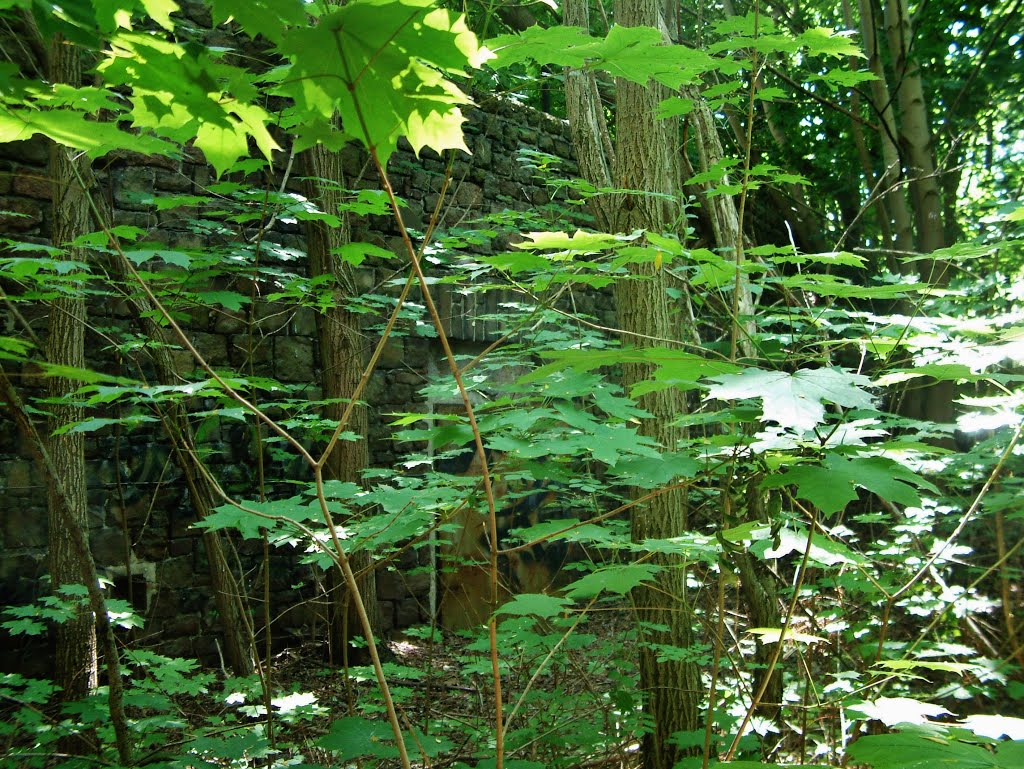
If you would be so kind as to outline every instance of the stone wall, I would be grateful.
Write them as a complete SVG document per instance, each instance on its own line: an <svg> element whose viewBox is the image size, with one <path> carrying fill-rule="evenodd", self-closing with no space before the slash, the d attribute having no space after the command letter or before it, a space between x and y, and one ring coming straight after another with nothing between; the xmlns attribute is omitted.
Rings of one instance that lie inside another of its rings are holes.
<svg viewBox="0 0 1024 769"><path fill-rule="evenodd" d="M136 605L147 621L139 640L158 640L162 651L216 660L216 621L204 553L186 491L165 439L154 429L92 431L87 436L90 535L97 562L115 582L115 594L126 595L131 582ZM550 201L551 192L520 159L522 149L539 150L563 158L562 173L575 174L566 126L548 116L493 99L485 107L468 110L467 141L474 155L451 158L400 152L390 162L392 184L407 203L403 216L408 227L422 231L436 206L446 173L451 178L441 228L469 227L481 213L538 208ZM200 309L187 312L182 321L193 344L214 364L294 385L297 397L319 398L315 315L311 309L258 300L268 286L255 286L257 302L238 311ZM200 248L214 236L189 229L185 210L157 211L152 194L204 194L216 180L202 158L188 152L182 159L150 158L123 153L96 161L97 186L113 213L113 222L147 229L147 238L181 248ZM8 604L26 603L47 592L45 486L6 413L0 415L0 599ZM417 335L414 329L390 341L369 386L371 463L386 468L396 462L396 449L389 437L386 414L426 409L419 389L441 356L435 341ZM38 141L0 146L0 232L12 240L46 243L52 222L46 146ZM276 551L271 560L273 614L293 607L275 633L315 634L317 593L313 571L300 565L301 552ZM409 551L377 576L386 629L427 620L427 592L431 579L417 553ZM256 487L255 442L240 423L224 420L204 427L203 446L209 447L209 465L228 492L242 494ZM438 298L455 344L474 350L500 333L497 326L473 320L477 312L497 310L499 296L469 298L441 289ZM109 373L140 374L111 350L105 329L129 326L127 306L106 300L90 307L89 365ZM357 275L362 289L394 293L389 281L406 273L403 259L364 264ZM358 224L354 237L402 253L392 219L370 216ZM249 541L238 546L247 584L255 596L261 591L260 543ZM267 236L268 242L301 252L304 246L300 223L281 219ZM352 188L377 188L359 151L345 154L345 170ZM38 305L19 305L22 313L39 337L45 336L46 310ZM13 314L0 309L0 335L26 336ZM30 364L17 371L7 368L29 395L38 373ZM482 238L468 248L483 252L507 246L507 236ZM583 308L606 320L610 312L605 298L590 297ZM194 362L185 351L173 352L182 375L192 373ZM306 471L296 463L269 468L302 480ZM366 348L376 343L373 327L381 318L366 316ZM4 292L17 297L20 288L0 274Z"/></svg>

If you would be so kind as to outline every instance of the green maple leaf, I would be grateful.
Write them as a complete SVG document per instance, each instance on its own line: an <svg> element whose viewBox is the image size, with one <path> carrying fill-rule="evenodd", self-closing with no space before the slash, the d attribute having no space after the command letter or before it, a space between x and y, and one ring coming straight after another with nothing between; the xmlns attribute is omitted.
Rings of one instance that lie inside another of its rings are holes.
<svg viewBox="0 0 1024 769"><path fill-rule="evenodd" d="M872 396L860 388L870 384L870 378L836 368L798 370L794 375L784 372L749 369L738 374L729 374L711 378L718 383L710 388L708 398L727 400L761 399L763 404L762 421L773 421L783 427L802 432L812 429L823 422L825 417L825 402L852 408L866 408L872 405Z"/></svg>
<svg viewBox="0 0 1024 769"><path fill-rule="evenodd" d="M315 26L291 29L283 38L278 50L292 61L279 89L314 119L330 120L336 109L346 132L374 151L384 163L397 146L398 137L405 136L417 153L426 145L436 150L461 149L468 152L460 127L464 121L458 106L471 102L446 76L480 64L488 54L477 45L462 16L434 7L430 0L356 0L322 17Z"/></svg>
<svg viewBox="0 0 1024 769"><path fill-rule="evenodd" d="M270 159L274 150L279 148L266 128L270 116L262 108L246 102L257 94L254 86L242 70L219 61L209 49L193 44L183 45L144 33L122 32L111 38L109 57L96 68L111 82L131 87L133 125L184 143L193 140L220 175L239 158L248 154L248 140L251 136L265 157Z"/></svg>
<svg viewBox="0 0 1024 769"><path fill-rule="evenodd" d="M327 734L316 740L315 744L324 749L337 752L349 759L361 756L371 756L379 758L397 756L397 749L394 744L394 733L387 722L379 720L372 720L361 717L345 717L333 721Z"/></svg>
<svg viewBox="0 0 1024 769"><path fill-rule="evenodd" d="M594 597L605 591L620 595L624 595L640 584L653 581L660 567L652 564L623 564L595 571L571 583L566 589L566 595L575 600L585 599Z"/></svg>
<svg viewBox="0 0 1024 769"><path fill-rule="evenodd" d="M647 392L672 386L690 390L700 378L729 374L742 370L738 366L724 361L707 359L697 355L663 347L623 348L591 350L572 350L542 353L543 357L552 360L519 379L520 384L546 380L554 373L568 369L580 372L588 372L603 367L634 363L648 363L655 369L653 381L640 383L633 390L634 397Z"/></svg>
<svg viewBox="0 0 1024 769"><path fill-rule="evenodd" d="M307 11L309 7L301 0L215 0L212 4L212 16L215 24L221 24L233 19L253 37L261 35L270 42L278 43L288 27L305 25L308 19Z"/></svg>
<svg viewBox="0 0 1024 769"><path fill-rule="evenodd" d="M858 457L848 458L834 454L827 454L820 465L802 465L788 469L785 473L769 478L761 485L765 488L776 488L795 484L798 496L809 501L826 514L839 512L857 498L857 487L863 488L887 500L908 506L917 506L922 503L915 486L938 493L936 487L902 465L890 459L882 457Z"/></svg>
<svg viewBox="0 0 1024 769"><path fill-rule="evenodd" d="M918 285L906 284L887 284L868 286L857 285L838 276L818 273L805 273L798 275L787 276L776 281L781 285L796 291L807 291L823 296L868 299L889 299L901 297L911 292L924 290L927 286L923 284Z"/></svg>
<svg viewBox="0 0 1024 769"><path fill-rule="evenodd" d="M554 27L547 29L532 27L517 35L506 35L487 41L487 47L495 53L494 67L506 67L516 63L531 60L538 63L577 68L599 69L639 84L653 80L673 88L695 81L701 74L726 66L725 62L716 60L704 51L676 45L666 45L662 33L654 28L613 26L605 39L591 37L582 29L570 27Z"/></svg>
<svg viewBox="0 0 1024 769"><path fill-rule="evenodd" d="M246 510L229 504L220 506L204 518L193 525L197 528L211 530L233 529L239 531L243 539L257 539L262 537L262 531L291 530L288 520L302 522L319 518L320 512L319 505L297 496L290 498L265 502L251 501L245 503ZM263 517L275 515L278 519ZM263 515L256 515L249 511L254 511Z"/></svg>
<svg viewBox="0 0 1024 769"><path fill-rule="evenodd" d="M170 18L170 14L180 10L178 4L172 0L139 0L141 4L150 17L160 25L164 29L169 31L174 29L174 23Z"/></svg>
<svg viewBox="0 0 1024 769"><path fill-rule="evenodd" d="M835 57L839 58L846 57L855 57L866 58L859 48L850 39L850 32L840 32L824 27L817 27L806 31L797 37L797 42L802 46L806 47L809 54Z"/></svg>
<svg viewBox="0 0 1024 769"><path fill-rule="evenodd" d="M26 140L37 134L45 135L56 143L83 151L90 157L94 158L120 148L129 148L142 153L168 155L172 156L178 154L178 148L153 136L124 132L113 123L93 121L84 113L67 109L42 111L25 109L9 110L0 108L0 143Z"/></svg>
<svg viewBox="0 0 1024 769"><path fill-rule="evenodd" d="M642 85L653 79L671 88L694 82L699 75L718 68L718 63L706 52L677 45L665 45L661 31L652 28L613 26L603 44L597 48L595 67L605 70L614 76L623 78Z"/></svg>
<svg viewBox="0 0 1024 769"><path fill-rule="evenodd" d="M569 67L582 68L594 54L596 39L591 37L586 31L579 27L559 26L547 28L532 26L521 33L504 35L486 41L487 48L494 53L495 59L489 63L496 68L504 68L519 63L531 61Z"/></svg>
<svg viewBox="0 0 1024 769"><path fill-rule="evenodd" d="M548 618L560 615L572 602L567 598L559 597L542 594L522 594L500 607L496 613L520 616L535 616L543 618Z"/></svg>
<svg viewBox="0 0 1024 769"><path fill-rule="evenodd" d="M903 732L894 734L864 735L849 747L849 754L855 762L869 765L876 769L931 769L935 767L956 767L960 769L995 769L1002 767L1009 769L1009 764L1004 764L988 750L981 746L947 739L935 734L918 734Z"/></svg>

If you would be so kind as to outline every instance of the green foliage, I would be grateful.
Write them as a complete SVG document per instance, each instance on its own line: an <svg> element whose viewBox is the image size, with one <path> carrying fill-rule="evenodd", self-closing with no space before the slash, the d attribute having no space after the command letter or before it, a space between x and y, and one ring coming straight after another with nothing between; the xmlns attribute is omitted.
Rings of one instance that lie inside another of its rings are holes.
<svg viewBox="0 0 1024 769"><path fill-rule="evenodd" d="M496 486L501 578L516 594L494 609L496 642L476 632L443 647L435 626L406 634L448 666L383 666L404 716L407 748L426 762L495 766L494 727L486 684L497 666L505 689L505 768L574 767L620 757L649 730L632 652L660 629L629 622L634 588L665 583L668 569L685 568L694 596L665 595L665 608L686 613L703 642L689 647L652 643L659 661L696 660L716 682L715 703L705 700L712 764L736 733L739 759L719 766L761 767L764 754L802 765L1014 767L1024 762L1019 722L999 714L1020 710L1019 652L999 639L1005 600L1019 593L1021 356L1019 206L1006 196L1020 176L1013 168L969 201L976 238L927 255L887 254L894 270L937 257L963 271L944 289L880 268L872 230L855 246L798 247L793 237L747 249L745 263L701 245L688 207L674 232L595 233L581 225L586 198L624 192L563 179L550 155L520 152L526 174L545 180L555 202L532 211L497 211L439 232L423 248L434 280L472 298L504 292L491 316L509 335L463 369L476 414L404 413L390 417L399 462L352 482L317 483L296 455L325 446L338 426L305 388L237 371L178 371L180 382L152 385L148 352L182 345L100 328L120 373L49 366L35 342L4 330L0 360L70 381L86 416L57 430L103 439L115 431L152 435L173 408L189 413L199 458L230 497L194 528L267 543L318 572L357 552L405 577L402 556L459 533L458 516L488 510L480 477L433 469L479 436ZM13 65L0 65L0 142L41 135L95 159L114 150L176 156L192 143L224 180L203 190L142 200L192 237L170 243L142 228L121 225L76 239L90 262L69 258L63 247L4 239L0 267L5 301L22 310L65 295L117 302L146 290L164 305L151 319L162 325L200 315L237 323L250 344L266 330L255 306L290 319L300 309L323 313L339 300L333 276L307 277L302 253L269 238L276 220L342 226L342 216L390 216L385 190L343 190L339 211L324 211L279 183L274 154L357 142L385 165L403 137L416 150L466 150L460 109L471 101L453 80L489 57L461 16L422 0L355 0L344 5L215 0L213 22L231 23L237 51L205 45L171 2L0 2L0 10L31 8L40 29L91 49L98 81L78 89L33 79ZM821 106L875 76L834 66L862 54L847 34L823 25L832 11L813 3L784 25L757 14L714 21L704 46L665 45L658 30L612 25L603 37L566 27L535 28L488 42L498 68L576 67L643 84L692 85L722 117L747 104L776 113L793 135L754 163L730 156L697 170L686 184L707 186L711 199L813 183L827 234L871 220L840 210L864 191L838 187L853 165L847 125ZM382 765L400 755L372 669L349 669L344 682L360 694L328 700L276 678L218 681L193 661L166 657L130 643L124 651L132 734L145 766L305 766L317 750L336 762ZM2 678L4 767L47 766L65 736L90 731L98 761L109 763L113 734L103 695L57 707L51 683L8 674ZM575 311L576 299L635 278L634 267L671 275L673 306L694 340L686 347L620 341L606 320ZM935 381L959 387L963 432L992 431L960 454L941 447L955 427L909 416L904 404ZM345 298L374 334L395 314L395 335L438 335L417 304L400 304L389 285ZM670 486L686 489L689 528L663 540L631 536L625 517ZM82 588L7 611L6 631L36 637L80 611ZM783 719L737 733L767 665L762 650L780 646ZM673 416L681 441L663 446L650 436L640 398L669 390L684 392L689 410ZM548 592L522 592L522 570L547 553L574 554ZM373 243L348 243L333 254L352 268L388 261L400 283L406 260ZM419 698L446 686L444 675L478 688L449 711ZM231 450L259 469L260 477L216 477ZM141 625L125 602L109 601L110 618L123 632ZM661 117L686 116L696 106L690 93L662 101ZM139 273L128 283L111 279L104 260L124 257ZM737 287L755 297L756 317L735 318ZM447 377L423 388L426 399L451 399ZM646 372L630 393L617 383L626 366ZM772 605L780 621L755 622L754 600ZM767 733L799 723L799 740L774 741ZM734 330L753 352L743 360L728 349ZM540 494L553 498L530 518L520 514ZM478 253L498 236L515 245L497 253ZM978 711L956 724L931 720L969 709ZM704 732L675 737L704 751ZM441 569L484 563L448 557ZM942 27L930 3L921 21ZM764 140L759 123L750 135L760 154ZM998 111L984 119L1009 131ZM755 69L771 84L748 82Z"/></svg>

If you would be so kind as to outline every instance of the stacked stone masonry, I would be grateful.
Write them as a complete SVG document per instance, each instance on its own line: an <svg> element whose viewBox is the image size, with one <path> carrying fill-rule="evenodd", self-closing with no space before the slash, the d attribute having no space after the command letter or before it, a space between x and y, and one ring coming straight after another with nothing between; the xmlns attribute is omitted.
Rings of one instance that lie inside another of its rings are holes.
<svg viewBox="0 0 1024 769"><path fill-rule="evenodd" d="M216 660L217 623L205 557L184 484L169 452L168 442L153 429L88 432L87 448L90 537L97 562L123 589L131 580L137 605L147 621L139 640L159 639L162 652ZM561 174L575 174L566 125L550 116L493 99L467 111L466 138L472 154L440 157L425 150L419 159L407 150L396 153L389 165L391 182L406 204L402 215L408 228L422 233L438 203L446 174L450 179L440 227L472 227L473 219L490 212L534 210L548 203L553 193L523 159L522 150L538 150L562 158ZM310 309L259 301L237 312L202 309L189 312L183 322L192 343L213 364L297 385L310 399L319 397L315 313ZM203 247L205 238L187 228L189 209L155 210L153 195L202 195L217 179L201 157L188 151L180 160L119 153L95 162L96 188L112 212L113 224L136 226L148 232L145 239L184 249ZM0 598L5 605L29 603L47 591L45 485L7 413L0 413ZM425 409L420 388L441 357L435 341L412 333L390 339L369 386L371 464L390 467L398 459L385 415ZM0 236L13 241L47 244L52 218L45 143L35 140L0 146ZM410 550L377 576L385 630L426 620L429 577L417 552ZM275 608L294 607L274 632L279 636L312 633L316 612L307 600L316 595L309 568L300 566L301 552L276 551L271 561L271 601ZM223 420L220 429L202 439L219 450L211 453L212 469L226 489L243 493L256 485L253 441L244 428ZM474 321L475 314L497 309L498 298L469 300L443 291L439 296L450 335L463 349L474 350L500 333L494 325ZM103 328L129 326L127 306L105 300L90 307L87 360L98 370L131 375L110 351ZM358 223L352 239L368 241L399 254L403 251L394 221L386 217L368 217ZM357 276L361 290L392 291L387 282L405 275L403 259L364 263ZM344 168L350 188L379 188L363 153L354 149L344 154ZM300 253L304 249L301 222L277 221L267 240ZM260 544L252 541L238 545L255 596ZM581 309L606 321L612 316L607 296L584 297ZM21 311L41 339L46 333L46 310L24 304ZM0 309L0 336L25 336L13 314ZM506 248L507 235L469 246L480 253ZM175 350L175 363L184 375L195 366L188 352ZM38 372L27 366L12 372L26 388ZM366 348L378 341L372 330L381 318L366 316ZM125 563L130 547L135 577L129 580ZM280 469L303 476L300 462ZM17 647L24 642L3 638L0 643Z"/></svg>

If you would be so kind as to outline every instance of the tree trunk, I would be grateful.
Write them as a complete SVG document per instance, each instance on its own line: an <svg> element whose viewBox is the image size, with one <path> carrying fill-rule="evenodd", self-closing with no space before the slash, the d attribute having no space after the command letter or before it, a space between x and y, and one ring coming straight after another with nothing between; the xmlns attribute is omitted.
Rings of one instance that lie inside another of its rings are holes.
<svg viewBox="0 0 1024 769"><path fill-rule="evenodd" d="M879 139L884 167L879 178L879 203L883 208L891 236L884 246L899 252L908 253L914 251L913 224L905 193L900 183L902 165L897 144L899 133L878 42L879 30L871 0L859 0L861 32L869 68L876 78L871 84L871 102L880 126ZM897 253L889 265L899 271L903 271L903 264Z"/></svg>
<svg viewBox="0 0 1024 769"><path fill-rule="evenodd" d="M48 484L48 539L51 586L55 592L63 585L80 584L84 568L67 526L78 526L88 541L87 494L83 434L73 432L55 436L54 431L82 418L82 411L71 396L78 384L61 376L48 379L48 394L52 400L48 425L50 435L48 450L54 467L59 474L63 497L55 492L56 484ZM90 178L88 161L53 143L50 155L50 170L53 187L53 244L67 249L67 258L83 262L88 260L86 250L67 245L89 231L89 208L81 180ZM98 675L95 618L84 605L75 618L57 626L57 639L55 681L61 688L63 701L80 700L96 688ZM86 312L84 299L73 295L54 300L50 303L46 358L51 364L85 369L84 341ZM50 49L49 72L51 81L79 86L81 77L79 50L56 37ZM67 517L61 510L67 505Z"/></svg>
<svg viewBox="0 0 1024 769"><path fill-rule="evenodd" d="M322 397L329 402L324 409L324 416L332 422L339 422L346 407L345 400L355 393L364 367L362 339L358 315L348 310L348 302L357 292L352 268L332 252L350 241L348 216L340 210L344 180L339 153L331 151L319 144L304 152L306 197L317 202L323 212L342 216L342 226L333 228L323 221L309 221L306 228L310 278L328 275L333 277L334 300L328 308L317 316L318 341L322 374ZM366 406L360 405L353 409L346 431L356 434L356 439L338 441L324 465L324 477L359 484L368 463L368 418ZM349 599L340 573L333 568L328 580L330 599L330 639L332 651L349 649L351 640L361 626L353 604ZM349 556L352 569L359 577L358 586L375 637L380 638L380 611L371 554L362 550Z"/></svg>
<svg viewBox="0 0 1024 769"><path fill-rule="evenodd" d="M885 24L896 77L895 88L900 112L899 139L905 158L914 210L918 252L931 253L944 247L944 231L939 180L937 176L927 108L919 65L910 58L913 31L906 0L887 0L885 8ZM922 279L944 286L949 277L944 262L921 261Z"/></svg>
<svg viewBox="0 0 1024 769"><path fill-rule="evenodd" d="M658 103L667 96L657 85L642 86L620 79L616 85L616 144L613 156L593 75L569 71L566 76L566 98L577 156L583 175L596 186L614 186L639 192L605 197L593 205L598 227L610 232L630 232L642 228L661 233L677 226L678 209L664 198L642 193L676 194L679 185L675 121L657 120ZM657 586L635 588L633 599L646 641L639 648L640 687L644 692L652 731L643 738L643 762L648 769L670 769L685 753L670 740L674 732L697 730L702 693L699 668L693 662L676 660L657 662L656 643L686 649L693 645L692 614L686 590L686 568L681 558L660 554L651 561L663 567ZM632 265L630 279L618 280L614 290L619 324L627 344L639 346L650 345L649 338L671 339L680 337L680 319L673 316L664 272L652 264ZM678 490L660 496L632 511L631 528L634 541L678 536L687 528L687 493ZM673 451L682 435L675 422L685 411L686 403L679 390L667 389L642 396L639 404L653 416L642 421L641 432ZM617 0L615 11L616 24L663 28L659 4L651 0ZM574 0L565 4L565 23L589 27L586 0ZM636 364L625 367L622 381L627 390L652 376L651 366ZM652 630L657 625L668 630Z"/></svg>
<svg viewBox="0 0 1024 769"><path fill-rule="evenodd" d="M884 19L895 76L894 87L899 107L899 142L904 158L905 173L909 179L916 232L916 251L929 254L945 246L941 190L936 168L929 118L919 65L911 59L913 30L906 0L887 0L884 10ZM955 385L950 380L904 391L900 412L906 416L946 424L954 420ZM950 279L948 263L940 258L917 262L921 279L943 287Z"/></svg>

